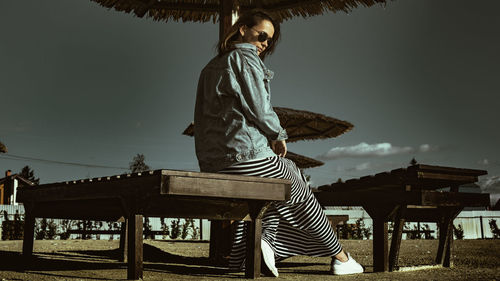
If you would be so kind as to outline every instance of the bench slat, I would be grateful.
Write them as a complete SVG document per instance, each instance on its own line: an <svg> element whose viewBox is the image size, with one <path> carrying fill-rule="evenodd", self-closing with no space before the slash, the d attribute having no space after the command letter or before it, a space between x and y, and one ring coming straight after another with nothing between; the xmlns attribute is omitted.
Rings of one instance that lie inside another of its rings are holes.
<svg viewBox="0 0 500 281"><path fill-rule="evenodd" d="M255 178L248 179L235 181L224 178L206 178L179 176L170 175L165 178L166 184L162 185L161 194L172 195L204 196L209 197L216 197L242 199L271 200L288 200L286 190L286 186L291 184L286 180L286 184L282 179L278 182L263 182L255 181Z"/></svg>

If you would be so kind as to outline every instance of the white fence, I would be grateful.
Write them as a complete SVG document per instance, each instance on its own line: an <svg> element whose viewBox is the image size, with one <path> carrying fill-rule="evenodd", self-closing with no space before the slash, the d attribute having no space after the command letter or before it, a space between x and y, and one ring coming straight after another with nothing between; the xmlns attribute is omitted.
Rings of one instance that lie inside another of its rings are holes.
<svg viewBox="0 0 500 281"><path fill-rule="evenodd" d="M197 229L197 237L193 239L193 232L191 228L185 240L192 240L192 239L208 241L210 236L210 223L208 220L196 219L193 222L193 227ZM5 219L5 214L6 212L9 220L14 220L15 214L17 213L24 216L24 208L22 204L18 205L0 205L0 226ZM149 220L151 230L156 231L162 230L162 226L161 219L156 217L150 217ZM107 234L102 234L98 235L92 235L92 238L105 240L112 239L116 239L120 236L116 234L111 235ZM172 222L177 220L173 218L165 218L165 224L171 231ZM52 221L57 225L60 233L61 231L62 219L53 219ZM99 230L108 230L110 229L108 225L105 222ZM169 236L156 235L156 239L170 239ZM69 238L76 239L80 237L80 234L71 234ZM186 223L184 219L180 219L180 223L181 225ZM2 229L0 228L0 236L1 238ZM73 226L73 230L77 227Z"/></svg>
<svg viewBox="0 0 500 281"><path fill-rule="evenodd" d="M464 239L477 239L494 238L493 234L491 231L489 223L490 220L496 220L497 226L500 226L500 211L491 211L485 210L483 211L462 211L454 221L454 226L458 228L461 226L464 232ZM372 219L362 207L332 207L325 210L325 215L348 215L349 217L348 224L354 224L359 218L363 219L366 227L372 227ZM435 234L432 236L436 237L437 233L437 227L436 223L419 223L421 228L424 224L428 224L430 230L433 230ZM418 223L414 222L410 222L406 224L411 230L417 227ZM403 234L403 239L406 239L406 234Z"/></svg>
<svg viewBox="0 0 500 281"><path fill-rule="evenodd" d="M457 227L461 226L464 232L464 239L476 239L493 238L489 223L490 220L496 220L498 226L500 226L500 211L462 211L454 221L454 225ZM361 207L333 207L325 209L325 214L330 215L348 215L349 219L347 223L354 224L358 219L362 218L366 227L372 227L372 220L366 211ZM198 229L198 237L195 239L207 241L210 237L210 221L203 219L194 219L194 227ZM16 213L24 215L24 207L21 205L0 205L0 225L5 218L4 211L8 214L9 220L13 220ZM152 217L149 219L152 230L159 231L162 227L160 218ZM437 227L435 223L428 223L430 230L434 230L434 238L437 234ZM110 236L101 234L98 239L117 239L117 235ZM164 221L168 227L171 228L171 224L174 219L169 218ZM417 223L412 222L407 225L411 229L416 228ZM77 234L73 234L69 237L75 239L80 236ZM100 230L108 230L107 226L105 223ZM54 220L57 225L63 220ZM156 238L160 238L171 239L167 237L156 236ZM186 239L192 239L192 235L188 235ZM182 218L180 224L186 223ZM403 234L403 240L407 237ZM421 228L424 223L420 223ZM2 231L0 227L0 237ZM94 234L93 238L97 238Z"/></svg>

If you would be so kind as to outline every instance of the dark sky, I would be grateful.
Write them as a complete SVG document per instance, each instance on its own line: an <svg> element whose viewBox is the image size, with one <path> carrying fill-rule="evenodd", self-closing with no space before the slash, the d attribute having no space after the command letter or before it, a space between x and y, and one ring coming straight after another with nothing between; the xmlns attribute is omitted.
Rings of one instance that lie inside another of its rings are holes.
<svg viewBox="0 0 500 281"><path fill-rule="evenodd" d="M289 144L289 150L323 160L324 166L306 170L315 185L319 185L407 166L413 156L421 163L468 168L486 169L489 174L480 180L484 190L500 189L500 120L498 110L500 106L500 2L495 0L466 1L462 0L418 1L401 0L390 2L385 6L361 7L349 13L331 13L306 19L297 18L283 23L281 41L275 53L264 63L276 73L272 83L272 105L317 112L354 123L354 130L334 139ZM16 172L26 165L31 166L43 183L124 173L134 155L141 152L152 169L198 170L193 139L180 134L192 119L197 80L200 70L213 57L219 26L211 23L194 23L158 22L103 8L87 0L8 1L0 0L0 141L7 145L10 153L0 155L0 171L10 169ZM20 157L85 164L85 166L26 159Z"/></svg>

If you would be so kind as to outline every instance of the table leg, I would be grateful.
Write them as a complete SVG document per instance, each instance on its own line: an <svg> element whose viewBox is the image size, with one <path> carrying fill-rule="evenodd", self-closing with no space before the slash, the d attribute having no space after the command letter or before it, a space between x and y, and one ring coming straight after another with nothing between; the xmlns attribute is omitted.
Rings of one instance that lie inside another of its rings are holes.
<svg viewBox="0 0 500 281"><path fill-rule="evenodd" d="M128 233L127 241L128 247L128 262L127 279L131 279L136 280L143 278L143 216L139 214L131 214L128 219L128 227L127 225Z"/></svg>

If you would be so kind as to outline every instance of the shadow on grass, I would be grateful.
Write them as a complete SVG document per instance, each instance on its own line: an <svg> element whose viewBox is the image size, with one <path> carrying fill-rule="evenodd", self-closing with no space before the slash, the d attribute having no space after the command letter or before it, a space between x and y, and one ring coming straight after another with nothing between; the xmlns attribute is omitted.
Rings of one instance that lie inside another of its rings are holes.
<svg viewBox="0 0 500 281"><path fill-rule="evenodd" d="M127 264L117 260L122 255L118 248L111 250L96 250L48 252L38 253L31 257L25 259L20 252L0 251L0 270L9 271L14 271L60 277L74 278L75 276L60 275L47 273L49 271L63 271L96 270L122 269L125 277L126 273ZM207 257L188 257L167 253L151 245L144 244L143 249L144 271L151 271L195 276L235 278L241 277L229 272L226 268L216 267L212 265Z"/></svg>
<svg viewBox="0 0 500 281"><path fill-rule="evenodd" d="M321 266L329 264L330 263L321 263L315 262L317 263L309 262L285 262L281 261L281 262L276 263L276 267L281 268L292 268L301 267L316 266L321 265Z"/></svg>

